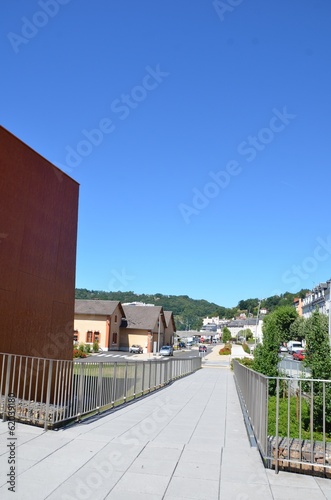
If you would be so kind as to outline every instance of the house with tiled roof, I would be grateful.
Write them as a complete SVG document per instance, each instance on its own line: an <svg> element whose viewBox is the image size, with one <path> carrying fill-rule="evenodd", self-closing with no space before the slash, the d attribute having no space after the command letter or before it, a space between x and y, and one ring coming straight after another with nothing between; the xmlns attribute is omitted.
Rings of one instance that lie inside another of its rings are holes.
<svg viewBox="0 0 331 500"><path fill-rule="evenodd" d="M89 300L75 299L74 330L74 342L89 344L92 346L95 341L99 342L99 347L106 351L120 349L120 327L125 325L125 313L121 304L119 301L101 300Z"/></svg>
<svg viewBox="0 0 331 500"><path fill-rule="evenodd" d="M123 307L124 312L127 323L127 326L120 329L120 350L129 350L131 345L137 344L143 347L144 352L150 353L156 351L166 343L165 333L167 327L166 318L162 306L142 306L128 305Z"/></svg>
<svg viewBox="0 0 331 500"><path fill-rule="evenodd" d="M172 311L164 311L165 321L166 321L165 338L165 344L173 345L174 343L174 336L176 332L176 327L174 317Z"/></svg>

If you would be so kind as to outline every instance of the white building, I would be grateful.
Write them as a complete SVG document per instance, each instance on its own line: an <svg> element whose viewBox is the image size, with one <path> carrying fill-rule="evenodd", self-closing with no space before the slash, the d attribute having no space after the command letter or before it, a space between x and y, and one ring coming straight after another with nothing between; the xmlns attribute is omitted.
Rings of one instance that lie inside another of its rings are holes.
<svg viewBox="0 0 331 500"><path fill-rule="evenodd" d="M321 313L325 314L329 314L330 304L330 297L331 279L326 282L321 283L315 287L314 287L312 291L306 295L302 302L302 314L304 318L309 318L314 310L317 308Z"/></svg>
<svg viewBox="0 0 331 500"><path fill-rule="evenodd" d="M253 332L253 338L257 338L257 342L262 342L263 335L262 330L263 323L263 319L259 318L258 323L254 317L250 319L242 320L233 320L229 322L226 326L230 331L233 338L237 337L240 331L244 330L249 329Z"/></svg>

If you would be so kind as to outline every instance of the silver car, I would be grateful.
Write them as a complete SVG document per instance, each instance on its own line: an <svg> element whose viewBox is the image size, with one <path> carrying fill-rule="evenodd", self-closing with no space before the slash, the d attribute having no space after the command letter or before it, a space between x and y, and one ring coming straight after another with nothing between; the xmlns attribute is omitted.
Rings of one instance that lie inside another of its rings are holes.
<svg viewBox="0 0 331 500"><path fill-rule="evenodd" d="M162 347L161 348L159 354L162 356L173 356L173 348L170 346L164 346Z"/></svg>

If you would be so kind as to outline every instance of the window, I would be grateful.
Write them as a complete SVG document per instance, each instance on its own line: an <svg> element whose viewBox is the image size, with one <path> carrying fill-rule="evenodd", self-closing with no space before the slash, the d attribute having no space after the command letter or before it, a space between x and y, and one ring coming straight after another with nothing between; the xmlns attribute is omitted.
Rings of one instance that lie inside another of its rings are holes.
<svg viewBox="0 0 331 500"><path fill-rule="evenodd" d="M113 334L113 338L112 342L113 344L117 344L117 332L116 332L114 333Z"/></svg>
<svg viewBox="0 0 331 500"><path fill-rule="evenodd" d="M78 330L74 330L74 334L73 338L74 342L78 342Z"/></svg>
<svg viewBox="0 0 331 500"><path fill-rule="evenodd" d="M94 334L94 342L99 342L100 340L100 333L99 331L95 331Z"/></svg>
<svg viewBox="0 0 331 500"><path fill-rule="evenodd" d="M117 315L115 315L114 322L117 323Z"/></svg>
<svg viewBox="0 0 331 500"><path fill-rule="evenodd" d="M92 338L93 332L91 331L87 331L86 340L87 343L92 343Z"/></svg>

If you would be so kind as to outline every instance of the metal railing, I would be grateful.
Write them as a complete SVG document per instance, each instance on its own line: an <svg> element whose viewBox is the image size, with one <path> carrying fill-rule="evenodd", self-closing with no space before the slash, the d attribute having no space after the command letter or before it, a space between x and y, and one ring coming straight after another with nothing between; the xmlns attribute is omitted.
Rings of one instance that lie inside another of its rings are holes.
<svg viewBox="0 0 331 500"><path fill-rule="evenodd" d="M79 420L84 417L107 410L160 388L179 378L192 373L201 368L201 358L197 357L184 358L156 359L145 361L85 362L66 360L54 360L0 353L0 416L5 420L14 416L15 420L44 427L45 429L58 427L72 420Z"/></svg>
<svg viewBox="0 0 331 500"><path fill-rule="evenodd" d="M276 473L280 470L323 476L331 478L331 381L308 378L268 377L254 371L242 365L234 359L233 366L237 388L244 407L244 411L252 429L261 455L266 467L275 469Z"/></svg>
<svg viewBox="0 0 331 500"><path fill-rule="evenodd" d="M302 362L290 359L284 357L280 361L278 365L279 372L283 374L284 376L294 378L308 378L312 375L310 369L302 365Z"/></svg>

